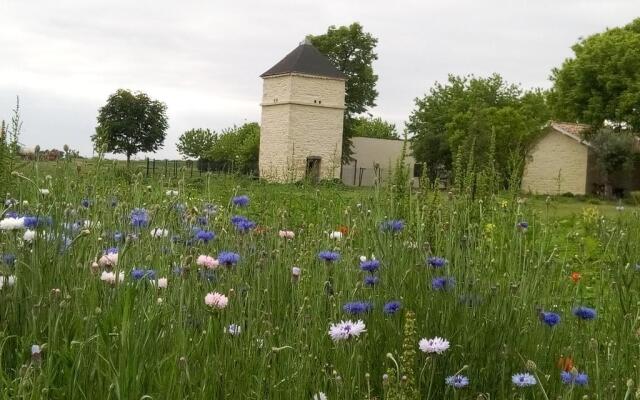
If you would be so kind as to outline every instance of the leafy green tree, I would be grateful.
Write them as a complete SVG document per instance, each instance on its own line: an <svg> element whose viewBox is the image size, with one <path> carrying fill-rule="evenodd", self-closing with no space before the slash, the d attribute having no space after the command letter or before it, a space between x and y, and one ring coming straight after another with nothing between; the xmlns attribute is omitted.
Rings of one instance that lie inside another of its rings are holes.
<svg viewBox="0 0 640 400"><path fill-rule="evenodd" d="M379 77L374 73L372 63L378 58L375 49L378 39L367 33L359 23L352 23L351 25L338 27L330 26L325 34L309 37L313 45L330 59L338 69L346 75L345 112L343 134L343 145L342 158L344 163L352 159L351 138L354 134L354 120L357 115L365 112L376 105L375 101L378 95L375 86Z"/></svg>
<svg viewBox="0 0 640 400"><path fill-rule="evenodd" d="M126 154L128 164L131 156L140 152L152 152L162 148L168 126L168 122L166 114L166 105L159 101L150 99L145 93L138 92L134 93L124 89L120 89L108 97L107 103L98 112L96 134L91 137L95 146L99 151Z"/></svg>
<svg viewBox="0 0 640 400"><path fill-rule="evenodd" d="M395 124L390 123L379 117L375 118L371 117L370 118L360 117L354 118L353 132L353 136L362 137L366 137L386 139L399 139Z"/></svg>
<svg viewBox="0 0 640 400"><path fill-rule="evenodd" d="M202 158L209 152L216 142L217 137L216 133L211 131L208 129L192 129L185 132L180 136L177 144L176 145L178 152L184 156L184 158Z"/></svg>
<svg viewBox="0 0 640 400"><path fill-rule="evenodd" d="M589 124L596 130L605 125L605 121L609 122L616 130L629 129L636 132L640 131L640 57L640 17L624 27L611 29L582 39L572 47L574 57L565 60L561 67L553 70L551 79L554 85L549 97L555 118L571 121L578 121Z"/></svg>
<svg viewBox="0 0 640 400"><path fill-rule="evenodd" d="M213 145L204 157L213 169L230 171L228 170L234 170L244 174L256 174L258 171L260 128L258 123L254 122L250 123L246 123L238 127L236 126L223 130L217 137Z"/></svg>
<svg viewBox="0 0 640 400"><path fill-rule="evenodd" d="M636 141L634 135L628 132L617 132L610 128L603 128L593 135L589 142L593 147L596 162L605 180L605 191L607 195L611 195L612 178L617 173L624 173L628 172L632 169L636 157L635 153Z"/></svg>
<svg viewBox="0 0 640 400"><path fill-rule="evenodd" d="M495 74L487 78L481 78L473 76L449 76L447 83L443 84L437 82L424 97L415 99L415 108L412 112L406 125L408 133L413 135L412 146L414 155L418 161L426 163L431 174L439 170L451 171L454 158L459 164L467 159L465 169L471 168L471 172L482 169L494 170L505 179L519 171L514 171L514 159L523 159L528 148L550 116L545 99L545 94L539 90L525 91L519 86L506 83L500 75ZM457 172L463 171L460 164Z"/></svg>

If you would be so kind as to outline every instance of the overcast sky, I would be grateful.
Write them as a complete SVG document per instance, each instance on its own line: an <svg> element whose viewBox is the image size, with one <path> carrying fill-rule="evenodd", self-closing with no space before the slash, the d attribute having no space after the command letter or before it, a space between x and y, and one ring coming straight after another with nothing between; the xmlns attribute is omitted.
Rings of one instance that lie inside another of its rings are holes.
<svg viewBox="0 0 640 400"><path fill-rule="evenodd" d="M184 130L200 127L217 130L247 121L259 121L261 90L260 75L295 47L307 34L322 34L329 25L344 25L358 21L379 40L374 68L379 77L377 106L371 113L396 123L401 130L417 96L421 96L437 81L444 81L449 73L487 75L497 71L509 81L528 87L548 87L550 70L572 54L570 47L578 38L629 22L640 15L640 0L420 0L412 1L286 0L254 1L192 0L173 1L161 0L0 0L0 119L9 119L16 95L20 96L24 124L21 140L25 145L60 148L66 143L86 156L92 153L90 137L94 132L97 110L117 88L143 91L167 104L170 126L164 148L155 155L159 158L178 158L174 143Z"/></svg>

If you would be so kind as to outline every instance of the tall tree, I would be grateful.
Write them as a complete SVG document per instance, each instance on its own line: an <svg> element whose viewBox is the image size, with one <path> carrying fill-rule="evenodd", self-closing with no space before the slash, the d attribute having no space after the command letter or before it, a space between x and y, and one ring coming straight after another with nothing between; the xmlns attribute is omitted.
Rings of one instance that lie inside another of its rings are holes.
<svg viewBox="0 0 640 400"><path fill-rule="evenodd" d="M387 139L399 139L395 124L390 123L379 117L374 118L372 117L367 118L365 117L358 117L354 119L353 130L353 136Z"/></svg>
<svg viewBox="0 0 640 400"><path fill-rule="evenodd" d="M529 146L549 118L544 93L539 90L525 91L518 86L506 83L500 75L495 74L487 78L449 76L447 83L443 84L437 82L424 97L415 99L415 108L412 112L406 125L408 133L414 136L412 141L413 153L417 160L426 163L431 173L439 169L451 170L453 160L473 160L474 168L495 168L504 178L508 178L514 171L513 159L523 159Z"/></svg>
<svg viewBox="0 0 640 400"><path fill-rule="evenodd" d="M162 148L168 126L168 122L166 114L166 105L159 101L150 99L145 93L138 92L134 93L124 89L119 89L108 98L107 102L99 111L97 119L98 125L92 139L96 148L100 151L125 154L129 163L131 155L141 152L152 152Z"/></svg>
<svg viewBox="0 0 640 400"><path fill-rule="evenodd" d="M352 159L351 138L354 133L354 118L375 106L375 101L378 95L375 87L378 77L374 72L372 64L378 58L375 49L378 39L367 33L359 23L352 23L351 25L338 27L330 26L325 34L309 37L313 45L330 59L338 69L347 76L346 86L342 157L344 163Z"/></svg>
<svg viewBox="0 0 640 400"><path fill-rule="evenodd" d="M213 168L219 170L234 170L246 174L256 174L258 170L259 144L260 136L260 128L258 123L253 122L225 129L217 135L213 145L205 155L204 158L211 163Z"/></svg>
<svg viewBox="0 0 640 400"><path fill-rule="evenodd" d="M592 146L598 168L602 174L605 182L605 195L610 196L612 191L612 183L613 178L616 173L626 173L630 171L634 165L636 140L633 135L629 131L617 132L610 128L604 128L593 134L589 141Z"/></svg>
<svg viewBox="0 0 640 400"><path fill-rule="evenodd" d="M582 39L572 47L574 57L565 60L561 67L553 70L551 78L554 85L549 97L555 117L562 120L578 121L592 125L594 131L605 125L605 120L617 130L628 129L638 132L640 128L640 17L624 27L611 29Z"/></svg>
<svg viewBox="0 0 640 400"><path fill-rule="evenodd" d="M178 152L186 158L202 158L211 150L215 143L217 138L216 133L211 131L208 129L192 129L183 133L180 137L176 145Z"/></svg>

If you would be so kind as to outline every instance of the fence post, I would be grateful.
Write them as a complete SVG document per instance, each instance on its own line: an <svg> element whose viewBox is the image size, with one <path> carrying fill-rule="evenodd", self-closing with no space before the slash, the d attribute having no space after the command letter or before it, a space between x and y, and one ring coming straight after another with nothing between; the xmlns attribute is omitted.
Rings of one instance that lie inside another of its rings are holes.
<svg viewBox="0 0 640 400"><path fill-rule="evenodd" d="M174 160L174 177L177 177L177 160Z"/></svg>
<svg viewBox="0 0 640 400"><path fill-rule="evenodd" d="M150 160L147 156L146 161L146 176L148 179L149 175Z"/></svg>
<svg viewBox="0 0 640 400"><path fill-rule="evenodd" d="M156 164L156 160L154 159L152 163L152 169L153 175L155 178Z"/></svg>
<svg viewBox="0 0 640 400"><path fill-rule="evenodd" d="M168 169L168 159L165 159L165 173L164 171L165 178L167 177Z"/></svg>

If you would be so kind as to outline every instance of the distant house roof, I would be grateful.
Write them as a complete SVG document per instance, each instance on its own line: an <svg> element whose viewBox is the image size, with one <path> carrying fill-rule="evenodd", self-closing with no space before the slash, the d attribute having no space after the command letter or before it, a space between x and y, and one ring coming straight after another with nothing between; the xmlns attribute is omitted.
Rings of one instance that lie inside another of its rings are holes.
<svg viewBox="0 0 640 400"><path fill-rule="evenodd" d="M333 78L340 79L347 79L345 75L335 67L329 59L307 41L305 41L297 47L276 64L264 73L259 76L263 78L270 76L294 73Z"/></svg>
<svg viewBox="0 0 640 400"><path fill-rule="evenodd" d="M563 122L556 122L552 121L549 125L555 130L575 140L588 146L592 146L583 135L588 132L591 127L586 124L573 123Z"/></svg>

